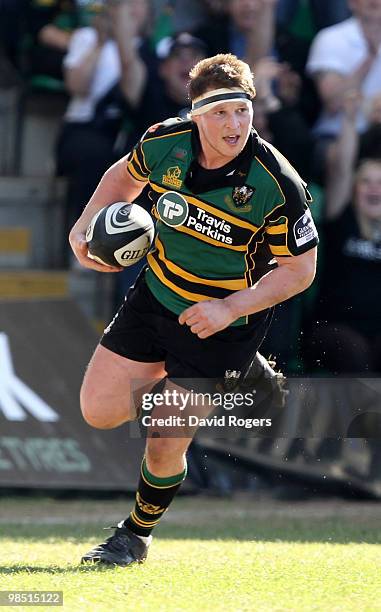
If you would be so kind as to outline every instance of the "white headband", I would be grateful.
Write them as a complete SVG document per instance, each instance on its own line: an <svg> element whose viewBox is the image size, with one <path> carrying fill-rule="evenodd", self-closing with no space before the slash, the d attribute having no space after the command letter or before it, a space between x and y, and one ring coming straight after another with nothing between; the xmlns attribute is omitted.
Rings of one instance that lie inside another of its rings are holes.
<svg viewBox="0 0 381 612"><path fill-rule="evenodd" d="M207 112L217 105L223 102L234 102L241 101L247 103L251 102L251 96L241 88L221 88L215 90L209 91L193 100L192 105L191 115L196 116Z"/></svg>

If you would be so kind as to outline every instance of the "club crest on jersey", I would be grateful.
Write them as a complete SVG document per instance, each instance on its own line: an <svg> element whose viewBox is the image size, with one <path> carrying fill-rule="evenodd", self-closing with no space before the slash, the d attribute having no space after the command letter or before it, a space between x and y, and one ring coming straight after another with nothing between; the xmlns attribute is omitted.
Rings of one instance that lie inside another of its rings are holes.
<svg viewBox="0 0 381 612"><path fill-rule="evenodd" d="M178 188L182 187L181 186L183 181L179 178L181 174L181 170L179 166L173 166L169 168L168 168L166 172L167 173L163 175L162 180L163 184L173 187Z"/></svg>
<svg viewBox="0 0 381 612"><path fill-rule="evenodd" d="M236 207L242 207L246 205L249 201L255 192L255 188L250 187L246 185L242 185L244 186L234 188L232 194L233 201Z"/></svg>
<svg viewBox="0 0 381 612"><path fill-rule="evenodd" d="M245 185L240 187L235 187L232 192L232 197L227 195L224 199L226 204L232 212L237 212L237 211L246 213L252 211L252 206L249 202L251 198L254 194L256 190L256 188Z"/></svg>

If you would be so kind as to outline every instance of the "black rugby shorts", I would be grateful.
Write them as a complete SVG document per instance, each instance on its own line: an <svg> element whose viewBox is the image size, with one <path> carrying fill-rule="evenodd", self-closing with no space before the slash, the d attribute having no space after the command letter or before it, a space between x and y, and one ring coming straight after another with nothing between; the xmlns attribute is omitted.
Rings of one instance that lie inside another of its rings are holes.
<svg viewBox="0 0 381 612"><path fill-rule="evenodd" d="M132 360L149 363L156 362L164 362L168 377L172 379L224 379L228 370L240 371L244 374L263 340L271 319L272 309L267 310L250 317L251 321L248 325L227 328L205 339L198 338L186 324L180 325L177 315L163 306L153 295L146 284L143 272L129 291L125 300L111 323L106 329L101 339L100 344L113 352Z"/></svg>

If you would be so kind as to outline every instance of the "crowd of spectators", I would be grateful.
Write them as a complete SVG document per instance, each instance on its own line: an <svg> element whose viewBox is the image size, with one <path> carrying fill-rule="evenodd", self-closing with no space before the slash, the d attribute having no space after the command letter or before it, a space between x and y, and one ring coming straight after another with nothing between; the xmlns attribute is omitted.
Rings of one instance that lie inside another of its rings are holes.
<svg viewBox="0 0 381 612"><path fill-rule="evenodd" d="M187 83L189 69L202 57L228 51L249 62L256 79L257 95L254 105L254 126L263 138L275 143L309 184L317 202L311 206L321 232L319 278L309 293L278 308L268 347L284 368L295 372L302 362L309 369L342 374L381 372L381 312L379 308L381 259L381 0L2 0L1 56L27 79L39 74L60 81L69 98L56 149L56 172L68 178L68 189L65 232L91 194L105 169L125 152L150 125L171 116L185 116L188 110ZM125 273L125 284L131 281L131 270ZM139 203L149 206L144 192ZM299 346L303 360L295 363Z"/></svg>

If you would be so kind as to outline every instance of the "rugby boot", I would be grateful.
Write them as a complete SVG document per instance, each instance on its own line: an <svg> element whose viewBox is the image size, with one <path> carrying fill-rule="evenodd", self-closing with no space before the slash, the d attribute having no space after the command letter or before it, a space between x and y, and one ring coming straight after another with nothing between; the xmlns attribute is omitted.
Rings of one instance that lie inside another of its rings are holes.
<svg viewBox="0 0 381 612"><path fill-rule="evenodd" d="M241 389L254 388L257 393L257 404L266 401L275 408L285 408L288 391L285 387L286 383L286 377L279 371L275 371L275 361L268 360L261 354L257 352L246 373L241 383Z"/></svg>
<svg viewBox="0 0 381 612"><path fill-rule="evenodd" d="M145 561L152 538L152 536L143 539L135 534L121 523L115 529L114 534L92 549L82 557L81 563L87 563L122 566L124 567L136 563L141 563Z"/></svg>

